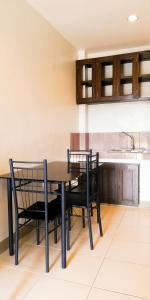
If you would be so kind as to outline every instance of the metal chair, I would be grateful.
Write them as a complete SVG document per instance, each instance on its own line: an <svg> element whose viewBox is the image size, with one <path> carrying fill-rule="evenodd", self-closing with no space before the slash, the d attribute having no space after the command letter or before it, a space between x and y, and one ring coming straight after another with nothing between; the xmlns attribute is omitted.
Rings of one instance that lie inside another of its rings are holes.
<svg viewBox="0 0 150 300"><path fill-rule="evenodd" d="M76 184L69 189L66 193L66 198L68 206L72 208L76 207L82 209L82 220L84 223L85 213L83 216L83 210L86 209L87 211L87 216L89 233L90 243L90 248L93 249L93 240L92 233L91 218L91 214L92 200L96 201L97 213L97 220L99 225L100 233L101 237L103 233L102 231L102 227L100 213L99 187L98 176L99 178L98 161L98 152L94 155L87 154L83 153L78 154L74 153L69 153L69 157L68 168L71 172L76 172L77 176L77 180Z"/></svg>
<svg viewBox="0 0 150 300"><path fill-rule="evenodd" d="M44 223L45 233L45 254L46 272L49 272L49 239L48 237L49 233L54 232L54 241L57 242L57 229L58 225L57 218L61 216L61 203L60 199L64 196L64 183L57 181L47 181L47 160L43 160L42 162L38 162L14 161L11 158L9 161L10 166L10 170L12 182L12 188L14 197L15 217L15 264L18 265L18 257L19 235L19 229L28 224L36 228L37 238L37 244L41 243L40 242L40 225ZM49 222L53 222L53 228L49 231ZM56 190L56 186L58 187Z"/></svg>
<svg viewBox="0 0 150 300"><path fill-rule="evenodd" d="M71 150L73 149L67 149L67 154L68 168L68 172L72 171L71 170L71 167L72 163L75 163L79 161L83 158L83 155L90 154L88 155L92 155L92 149L81 149L83 150L78 149L74 150L76 149ZM76 184L79 185L80 178L79 177L78 182L77 184L76 181L69 182L69 190L70 190L75 187ZM84 208L82 208L82 225L84 229L85 226L85 215ZM93 215L93 211L91 208L91 215ZM75 171L74 168L75 170L75 166L74 164L73 171Z"/></svg>

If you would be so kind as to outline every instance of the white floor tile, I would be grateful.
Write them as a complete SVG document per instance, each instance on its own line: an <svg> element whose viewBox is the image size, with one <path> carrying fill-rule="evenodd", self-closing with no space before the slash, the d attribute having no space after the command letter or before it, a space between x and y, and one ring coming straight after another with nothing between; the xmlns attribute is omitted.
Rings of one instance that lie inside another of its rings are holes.
<svg viewBox="0 0 150 300"><path fill-rule="evenodd" d="M34 287L29 292L24 299L25 300L51 300L49 299L56 300L64 299L67 300L86 300L89 292L89 287L83 285L79 285L74 283L60 280L53 279L49 277L45 276L46 277L42 276L38 281Z"/></svg>
<svg viewBox="0 0 150 300"><path fill-rule="evenodd" d="M109 205L101 205L101 213L104 237L99 237L99 229L96 220L96 211L91 219L93 232L94 250L90 250L88 230L87 223L85 229L83 229L81 219L77 218L72 218L71 243L71 249L67 254L67 269L61 269L61 232L59 228L58 233L58 243L54 244L53 234L50 235L50 271L47 275L45 272L45 258L44 233L41 229L41 242L40 246L36 246L36 236L34 230L20 240L19 255L19 265L14 267L14 257L10 257L7 251L0 255L0 300L30 300L50 299L55 300L62 299L62 294L65 300L100 300L133 300L150 299L150 209L142 208L137 208Z"/></svg>
<svg viewBox="0 0 150 300"><path fill-rule="evenodd" d="M25 295L28 291L28 290L32 288L36 281L38 280L38 278L40 277L33 273L20 270L18 270L14 267L15 268L4 266L5 265L0 265L0 299L3 300L21 300Z"/></svg>
<svg viewBox="0 0 150 300"><path fill-rule="evenodd" d="M107 254L106 257L110 259L125 261L133 263L145 265L150 266L150 244L146 243L127 242L119 241L114 241L111 245Z"/></svg>
<svg viewBox="0 0 150 300"><path fill-rule="evenodd" d="M150 267L143 266L124 262L114 261L113 261L106 259L103 264L100 270L94 283L94 287L105 289L110 291L114 291L125 294L129 295L143 298L150 299L150 280L149 282L150 274Z"/></svg>
<svg viewBox="0 0 150 300"><path fill-rule="evenodd" d="M66 280L77 283L85 284L91 286L99 269L103 259L98 257L94 257L94 256L74 254L75 255L70 255L67 260L67 268L65 269L60 268L58 262L54 265L49 274L49 276L53 277L54 278Z"/></svg>
<svg viewBox="0 0 150 300"><path fill-rule="evenodd" d="M101 300L99 299L104 300L141 300L144 298L139 298L135 297L137 298L131 296L120 294L113 292L111 292L99 289L93 288L91 292L90 293L89 298L88 296L87 300Z"/></svg>
<svg viewBox="0 0 150 300"><path fill-rule="evenodd" d="M139 242L146 243L150 243L150 227L144 227L139 225L135 226L132 226L132 223L129 227L129 224L121 223L117 230L115 234L114 239L118 241Z"/></svg>

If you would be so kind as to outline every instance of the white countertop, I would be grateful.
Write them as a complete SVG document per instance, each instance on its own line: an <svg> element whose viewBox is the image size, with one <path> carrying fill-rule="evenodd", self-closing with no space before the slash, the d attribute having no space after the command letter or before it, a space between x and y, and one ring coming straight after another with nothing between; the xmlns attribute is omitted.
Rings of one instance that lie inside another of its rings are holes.
<svg viewBox="0 0 150 300"><path fill-rule="evenodd" d="M140 164L141 160L133 159L123 159L119 158L119 159L110 158L106 159L108 158L102 158L104 159L100 158L99 161L100 162L102 162L107 163L105 162L112 163L122 163L126 164L124 163L129 164L127 163L132 164Z"/></svg>
<svg viewBox="0 0 150 300"><path fill-rule="evenodd" d="M108 157L103 158L101 156L99 159L100 162L117 163L135 164L141 164L143 162L149 162L150 164L150 153L136 153L138 154L134 154L133 158L132 155L130 159L130 157L125 158L125 157L120 158L122 157L117 158L113 157L106 158Z"/></svg>
<svg viewBox="0 0 150 300"><path fill-rule="evenodd" d="M109 159L105 158L101 159L100 157L99 162L108 163L116 163L131 164L142 164L140 163L145 162L150 163L150 159L121 159L107 158Z"/></svg>

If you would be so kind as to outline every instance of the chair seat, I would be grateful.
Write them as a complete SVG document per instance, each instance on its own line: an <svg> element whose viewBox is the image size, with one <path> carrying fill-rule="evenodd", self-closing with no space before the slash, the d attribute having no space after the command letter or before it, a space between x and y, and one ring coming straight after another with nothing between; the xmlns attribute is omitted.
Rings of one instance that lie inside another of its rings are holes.
<svg viewBox="0 0 150 300"><path fill-rule="evenodd" d="M83 186L79 186L75 188L72 191L68 192L66 192L66 200L67 206L86 207L87 207L87 199L85 189L84 190Z"/></svg>
<svg viewBox="0 0 150 300"><path fill-rule="evenodd" d="M37 201L37 202L33 204L26 209L19 213L18 217L20 218L35 219L39 219L44 220L45 218L45 211L44 213L45 207L45 203L41 201ZM48 219L50 220L54 220L57 216L61 214L61 205L58 203L60 203L57 199L48 203Z"/></svg>

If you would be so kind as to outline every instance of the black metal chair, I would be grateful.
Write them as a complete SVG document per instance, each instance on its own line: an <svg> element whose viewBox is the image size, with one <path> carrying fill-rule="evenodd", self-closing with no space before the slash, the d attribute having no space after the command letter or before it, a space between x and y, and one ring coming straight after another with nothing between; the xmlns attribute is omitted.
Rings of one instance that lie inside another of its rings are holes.
<svg viewBox="0 0 150 300"><path fill-rule="evenodd" d="M77 176L77 180L75 185L71 185L71 188L66 191L66 198L68 206L72 208L82 208L82 220L84 223L85 214L83 215L84 208L87 210L87 216L89 233L90 241L90 248L93 249L93 242L91 222L91 216L92 202L95 201L97 209L97 219L99 226L101 236L103 235L102 228L100 213L100 208L99 185L99 179L98 156L98 152L94 155L82 153L78 153L78 154L70 152L69 154L68 169L72 172L76 172Z"/></svg>
<svg viewBox="0 0 150 300"><path fill-rule="evenodd" d="M37 235L37 244L41 243L40 242L40 227L45 227L45 252L46 268L46 272L49 272L49 241L48 234L54 231L54 242L57 242L57 229L58 225L57 218L61 218L61 201L60 201L64 194L64 183L57 181L47 181L47 160L43 160L42 162L36 162L14 161L11 159L9 160L10 166L10 170L12 182L12 186L14 198L15 216L15 264L18 265L18 257L19 235L19 229L28 224L35 227ZM53 222L53 228L49 231L49 222Z"/></svg>
<svg viewBox="0 0 150 300"><path fill-rule="evenodd" d="M88 155L92 155L92 149L81 149L83 150L75 149L77 150L73 149L67 149L67 154L68 168L68 172L72 171L71 170L71 163L79 161L83 158L83 155L90 154ZM70 190L76 186L74 185L79 185L80 178L79 178L77 183L74 179L72 182L69 182L69 190ZM82 225L84 229L85 226L85 215L84 208L82 208ZM93 217L93 211L91 208L91 214ZM74 167L73 170L74 172ZM72 212L72 209L71 210Z"/></svg>

